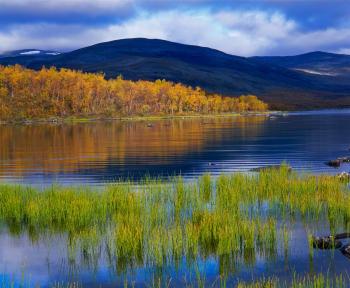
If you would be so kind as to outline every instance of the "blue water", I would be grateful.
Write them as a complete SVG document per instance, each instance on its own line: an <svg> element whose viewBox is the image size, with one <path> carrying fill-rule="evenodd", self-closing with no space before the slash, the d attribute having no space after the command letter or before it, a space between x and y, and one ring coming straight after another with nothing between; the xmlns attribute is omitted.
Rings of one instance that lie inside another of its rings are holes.
<svg viewBox="0 0 350 288"><path fill-rule="evenodd" d="M71 184L102 184L120 179L132 178L137 179L147 176L166 177L180 174L189 179L208 171L214 175L236 171L247 171L255 167L277 164L285 160L296 170L318 173L337 173L350 170L349 164L337 169L326 166L325 162L335 158L350 155L350 109L297 112L272 116L257 116L210 119L187 119L156 121L149 125L147 121L124 122L103 122L56 125L0 125L0 181L42 185L48 185L52 183Z"/></svg>
<svg viewBox="0 0 350 288"><path fill-rule="evenodd" d="M52 183L101 185L114 180L130 178L138 179L146 176L165 177L182 174L188 180L208 171L214 175L238 171L248 171L253 168L287 161L295 170L316 173L337 173L350 170L347 163L336 169L323 164L328 160L350 155L350 110L324 110L262 116L236 117L212 119L186 119L155 121L150 125L147 121L124 122L102 122L56 125L0 125L0 176L2 181L44 186ZM196 273L204 274L209 287L219 287L223 259L213 256L198 259L194 266L183 259L178 266L163 267L160 271L155 267L135 267L124 274L109 265L102 247L98 262L90 263L79 254L72 260L68 258L67 235L44 236L33 242L27 234L11 235L3 228L0 233L0 282L2 286L31 287L38 285L45 287L56 283L77 281L87 287L110 287L123 286L126 278L137 287L150 287L154 275L161 275L164 285L170 281L172 286L182 287L188 282L196 283ZM239 280L250 280L271 276L290 280L294 272L301 273L312 273L323 272L329 275L347 271L350 263L339 251L326 251L316 250L310 258L307 236L308 226L296 221L291 228L291 235L287 251L279 244L270 260L257 255L253 263L236 263L227 281L232 286ZM320 234L329 233L328 227L311 227Z"/></svg>
<svg viewBox="0 0 350 288"><path fill-rule="evenodd" d="M152 267L139 267L129 268L127 272L118 272L117 267L109 265L102 247L101 255L96 263L84 261L83 256L78 254L73 262L69 260L65 236L50 237L33 243L26 234L16 237L1 233L0 238L0 278L3 283L13 284L17 287L38 287L34 286L49 287L54 283L78 283L84 287L123 287L127 278L129 286L132 282L135 287L150 287L155 275L159 276L164 285L171 280L171 287L183 287L186 283L195 285L197 280L196 276L199 272L205 280L208 287L219 287L222 262L226 260L224 256L220 257L210 256L205 259L199 259L194 263L187 263L185 259L176 266L165 266L160 268ZM328 250L314 250L312 258L310 256L305 226L300 223L294 223L287 252L280 245L277 246L275 254L269 259L261 258L258 254L252 263L236 263L231 267L232 271L227 279L229 287L240 281L251 281L271 277L277 277L288 282L293 278L293 274L303 275L321 272L331 277L340 273L347 275L350 260L343 256L339 250L332 251Z"/></svg>

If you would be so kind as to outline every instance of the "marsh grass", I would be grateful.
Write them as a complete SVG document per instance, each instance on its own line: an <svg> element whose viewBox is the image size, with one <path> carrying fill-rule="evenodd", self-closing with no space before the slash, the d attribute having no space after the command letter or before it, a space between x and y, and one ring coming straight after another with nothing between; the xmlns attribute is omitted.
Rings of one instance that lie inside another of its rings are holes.
<svg viewBox="0 0 350 288"><path fill-rule="evenodd" d="M16 236L27 233L33 241L38 241L43 237L60 234L66 235L70 261L74 262L75 257L80 257L87 266L97 266L102 253L106 254L110 267L115 267L117 274L125 273L140 267L179 267L184 259L189 267L198 260L216 256L220 264L220 277L224 279L234 272L241 263L253 267L257 257L267 260L276 259L278 242L282 244L287 258L290 234L287 224L300 219L305 223L326 223L332 233L348 228L350 217L350 199L348 186L335 177L325 176L302 175L291 172L287 165L283 164L280 169L265 170L258 174L242 174L222 175L215 179L206 173L196 181L186 184L180 176L166 183L159 180L146 179L140 183L118 183L106 186L101 191L93 188L52 187L43 191L28 187L8 185L0 185L0 221L8 232ZM205 282L205 275L197 274L197 283ZM254 287L276 287L274 286L250 286ZM310 256L314 252L310 245Z"/></svg>
<svg viewBox="0 0 350 288"><path fill-rule="evenodd" d="M320 274L303 276L294 274L292 281L282 281L276 278L269 278L257 280L250 283L240 282L237 284L237 288L345 288L350 286L350 280L347 275L343 275L341 274L334 277L330 277L327 275Z"/></svg>

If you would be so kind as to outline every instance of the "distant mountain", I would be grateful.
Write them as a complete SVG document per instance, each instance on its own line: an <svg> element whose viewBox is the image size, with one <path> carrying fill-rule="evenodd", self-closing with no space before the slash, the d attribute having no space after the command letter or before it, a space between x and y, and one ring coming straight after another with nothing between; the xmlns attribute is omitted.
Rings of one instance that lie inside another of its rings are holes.
<svg viewBox="0 0 350 288"><path fill-rule="evenodd" d="M260 57L252 57L251 59L257 60L266 63L276 65L295 70L318 75L335 76L341 76L350 77L350 55L339 54L329 53L317 51L318 52L312 52L295 56L286 56L278 57L274 56Z"/></svg>
<svg viewBox="0 0 350 288"><path fill-rule="evenodd" d="M1 54L0 55L0 64L10 65L19 64L30 67L32 62L39 62L44 61L50 58L62 54L59 52L50 50L30 49L24 49L22 50L18 50L5 52Z"/></svg>
<svg viewBox="0 0 350 288"><path fill-rule="evenodd" d="M103 72L108 79L122 74L124 78L133 80L144 79L148 80L165 79L193 86L199 86L210 92L215 92L230 96L235 96L243 94L255 94L270 104L272 108L287 109L298 109L322 107L341 107L350 106L350 82L342 77L303 72L295 65L289 66L280 62L274 63L276 57L267 57L249 58L234 56L210 48L180 44L162 40L152 39L137 38L112 41L98 44L66 53L45 57L38 55L21 54L17 56L0 58L0 64L11 65L17 63L35 69L52 66L83 70L89 72ZM317 52L314 56L317 63L317 57ZM319 59L321 63L325 60Z"/></svg>

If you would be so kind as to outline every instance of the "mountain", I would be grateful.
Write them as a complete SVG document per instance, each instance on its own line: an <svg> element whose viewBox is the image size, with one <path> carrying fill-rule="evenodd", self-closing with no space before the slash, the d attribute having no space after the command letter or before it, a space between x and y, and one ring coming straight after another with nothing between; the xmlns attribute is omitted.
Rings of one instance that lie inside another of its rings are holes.
<svg viewBox="0 0 350 288"><path fill-rule="evenodd" d="M244 94L255 94L270 104L272 108L285 109L299 109L323 107L341 107L350 106L350 83L343 77L307 73L280 63L272 63L275 57L255 58L248 58L230 55L217 50L199 46L187 45L155 39L134 38L107 42L98 44L66 53L44 57L36 55L24 55L0 58L0 64L7 65L20 64L33 69L39 69L43 66L52 66L83 70L87 72L103 72L108 79L120 75L127 79L135 80L142 79L148 80L165 79L193 86L199 86L210 92L233 96Z"/></svg>
<svg viewBox="0 0 350 288"><path fill-rule="evenodd" d="M18 50L5 52L1 54L0 55L0 64L10 65L19 64L23 65L24 66L30 67L32 62L36 62L40 63L41 61L45 61L52 57L57 56L61 54L60 52L48 50L32 49L25 49L21 50Z"/></svg>
<svg viewBox="0 0 350 288"><path fill-rule="evenodd" d="M350 77L350 55L338 54L315 51L317 52L312 52L295 56L285 56L275 57L277 56L252 57L251 59L260 61L263 63L271 64L295 70L318 75L335 76L341 76Z"/></svg>

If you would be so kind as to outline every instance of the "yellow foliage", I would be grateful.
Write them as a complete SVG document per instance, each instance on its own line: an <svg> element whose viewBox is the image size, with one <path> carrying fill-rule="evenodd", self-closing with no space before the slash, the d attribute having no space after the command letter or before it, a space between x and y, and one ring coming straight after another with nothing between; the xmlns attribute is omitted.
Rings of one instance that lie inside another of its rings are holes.
<svg viewBox="0 0 350 288"><path fill-rule="evenodd" d="M0 120L24 118L65 117L72 116L117 116L171 114L198 113L217 113L255 111L266 111L268 106L253 95L234 97L223 97L219 95L209 95L199 88L195 88L163 80L158 80L154 82L140 80L136 82L122 79L122 77L106 80L103 74L84 73L67 69L43 68L39 71L34 71L17 65L8 67L0 66Z"/></svg>

